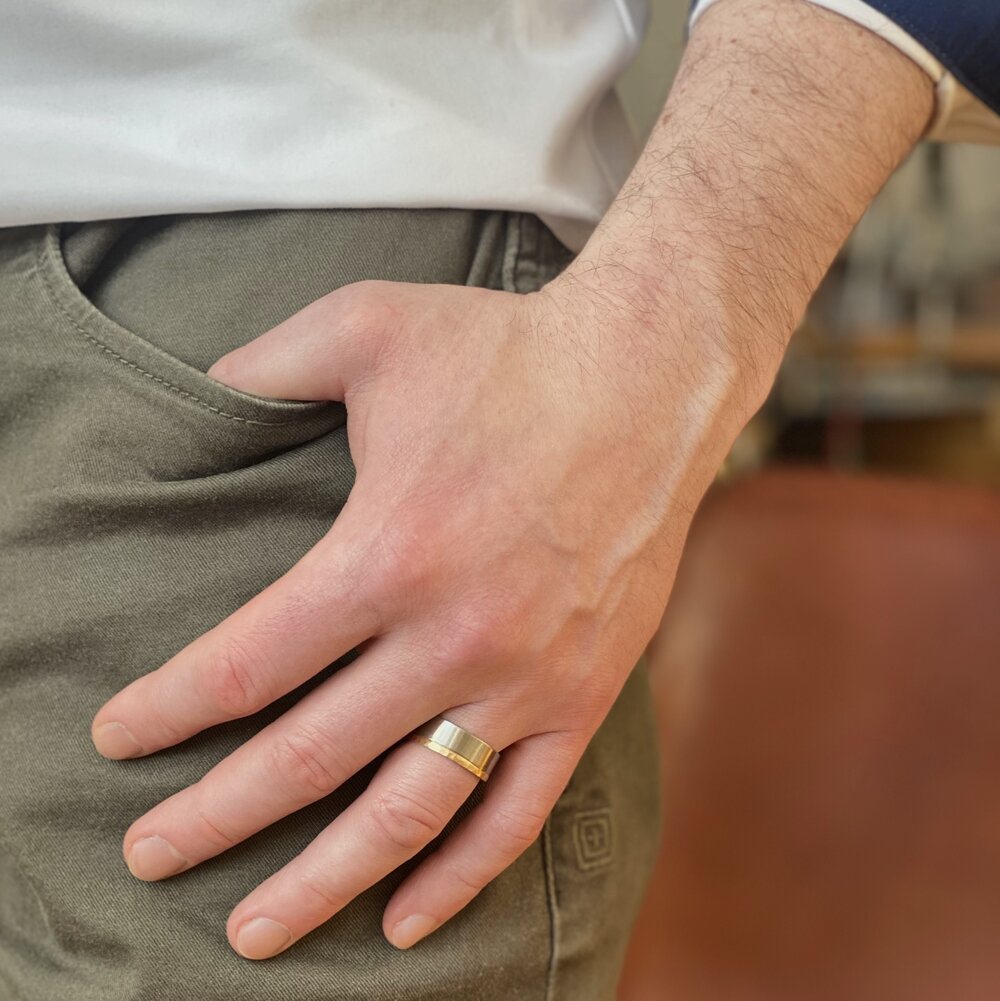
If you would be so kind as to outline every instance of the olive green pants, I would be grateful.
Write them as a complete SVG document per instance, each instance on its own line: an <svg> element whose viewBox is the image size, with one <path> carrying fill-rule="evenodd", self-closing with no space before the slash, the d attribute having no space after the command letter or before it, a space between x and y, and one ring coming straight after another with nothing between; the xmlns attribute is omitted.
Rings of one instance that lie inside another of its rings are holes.
<svg viewBox="0 0 1000 1001"><path fill-rule="evenodd" d="M213 361L337 286L367 278L477 285L527 293L560 272L571 255L532 214L461 210L321 210L207 214L0 229L0 1000L5 1001L343 1001L581 1001L610 999L659 836L654 728L644 669L637 669L590 747L537 842L452 922L410 951L398 953L381 936L381 911L410 865L371 889L289 951L265 963L246 962L230 950L223 931L228 912L245 894L299 851L365 787L372 770L223 855L161 884L133 880L121 859L121 837L131 821L208 770L340 665L251 718L219 726L147 759L109 763L92 750L88 726L99 705L131 680L155 668L281 575L327 531L351 491L353 476L342 405L272 401L233 391L203 374Z"/></svg>

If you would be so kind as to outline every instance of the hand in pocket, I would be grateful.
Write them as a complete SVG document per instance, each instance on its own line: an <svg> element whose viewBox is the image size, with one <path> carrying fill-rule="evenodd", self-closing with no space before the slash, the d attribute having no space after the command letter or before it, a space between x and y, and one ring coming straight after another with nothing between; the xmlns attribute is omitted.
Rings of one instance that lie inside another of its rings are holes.
<svg viewBox="0 0 1000 1001"><path fill-rule="evenodd" d="M358 476L347 504L331 529L288 573L157 669L111 697L93 720L98 750L113 759L150 754L219 723L256 712L362 643L362 654L187 788L166 799L132 824L124 838L125 859L139 879L160 879L196 865L332 791L382 752L394 747L367 790L300 854L239 902L228 921L229 942L244 956L261 959L288 947L435 839L479 780L470 771L404 737L441 713L502 753L482 802L398 889L384 914L384 932L396 946L407 947L452 917L535 840L549 813L660 619L691 513L722 456L707 448L720 387L703 380L681 337L666 342L628 325L609 302L562 278L529 295L454 286L366 282L341 287L212 365L208 375L237 389L262 396L347 403L349 441Z"/></svg>

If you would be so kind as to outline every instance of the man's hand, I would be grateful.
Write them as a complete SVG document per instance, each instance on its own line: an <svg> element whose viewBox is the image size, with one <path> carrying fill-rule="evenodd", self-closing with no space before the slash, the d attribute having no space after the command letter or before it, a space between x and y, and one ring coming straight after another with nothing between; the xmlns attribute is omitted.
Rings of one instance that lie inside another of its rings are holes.
<svg viewBox="0 0 1000 1001"><path fill-rule="evenodd" d="M139 878L159 879L198 864L327 793L387 749L393 748L367 791L301 854L236 905L229 922L229 940L245 957L262 958L289 946L424 847L441 831L478 780L452 762L401 738L441 713L504 752L481 805L399 888L384 914L385 934L403 948L448 920L532 842L661 617L692 512L741 426L764 398L790 332L838 245L928 119L931 90L921 72L886 44L834 15L788 0L725 0L700 20L665 114L621 195L576 262L557 280L529 295L444 286L365 282L335 291L214 365L209 374L241 390L284 398L344 400L357 476L354 492L327 535L285 576L158 669L112 697L94 719L94 743L111 758L149 754L225 720L254 713L358 645L362 654L204 776L139 818L124 835L125 858Z"/></svg>
<svg viewBox="0 0 1000 1001"><path fill-rule="evenodd" d="M659 620L691 511L713 465L699 460L713 401L726 391L682 356L659 371L645 346L618 358L605 341L623 332L595 324L590 302L554 288L526 296L477 289L373 282L343 287L217 363L209 373L233 386L266 396L345 400L357 480L348 502L325 538L286 575L156 671L127 687L99 711L94 731L98 746L115 756L158 751L215 724L259 710L362 642L362 654L190 787L161 803L131 826L123 842L134 875L154 880L196 865L334 789L425 721L441 713L504 752L480 807L398 891L385 916L386 935L403 947L449 918L531 844ZM230 941L244 955L257 959L306 934L437 836L478 781L457 765L411 742L391 752L367 791L305 851L238 905L229 921ZM121 724L140 746L128 747Z"/></svg>

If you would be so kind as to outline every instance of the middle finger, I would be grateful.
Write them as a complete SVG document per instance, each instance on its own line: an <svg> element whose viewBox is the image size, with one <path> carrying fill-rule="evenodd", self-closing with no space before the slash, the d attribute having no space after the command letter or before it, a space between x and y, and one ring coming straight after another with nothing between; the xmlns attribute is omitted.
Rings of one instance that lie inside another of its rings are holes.
<svg viewBox="0 0 1000 1001"><path fill-rule="evenodd" d="M130 826L123 839L123 854L132 873L139 879L156 880L174 875L215 856L288 815L328 795L360 769L435 714L442 704L448 704L448 693L419 677L403 644L376 643L214 767L197 782L162 801Z"/></svg>

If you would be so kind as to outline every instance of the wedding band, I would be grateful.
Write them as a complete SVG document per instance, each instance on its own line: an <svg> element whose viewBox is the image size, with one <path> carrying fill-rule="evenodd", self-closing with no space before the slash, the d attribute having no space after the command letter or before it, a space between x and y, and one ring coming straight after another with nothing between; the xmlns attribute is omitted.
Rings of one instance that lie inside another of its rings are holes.
<svg viewBox="0 0 1000 1001"><path fill-rule="evenodd" d="M487 781L499 758L499 753L490 745L463 728L439 715L410 734L410 739L447 758L469 771L483 781Z"/></svg>

